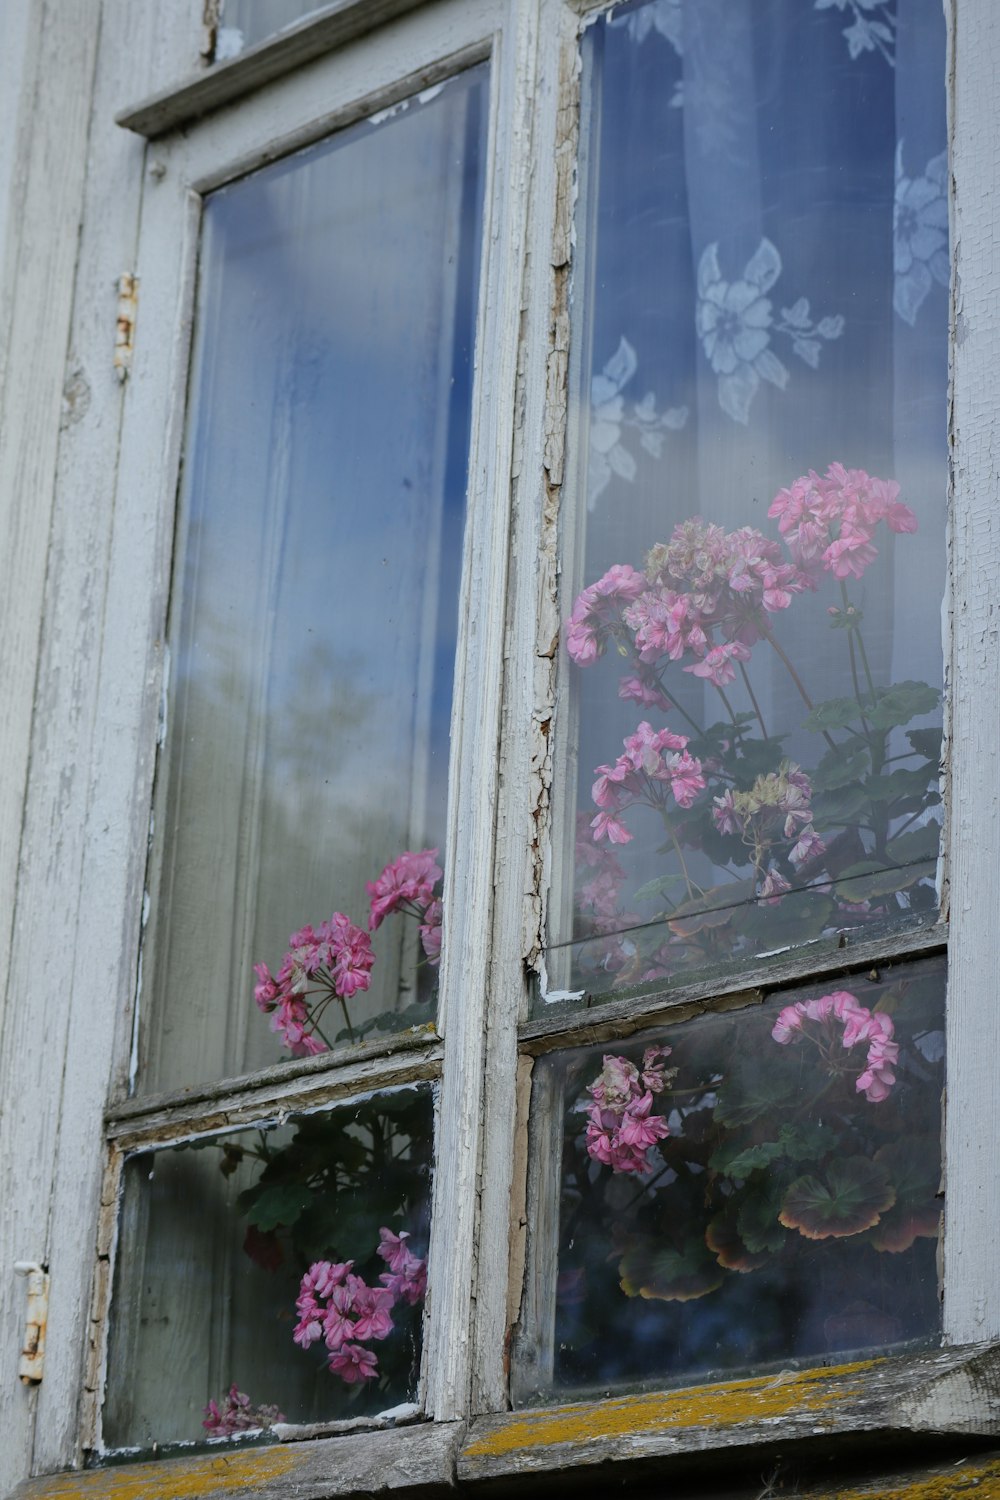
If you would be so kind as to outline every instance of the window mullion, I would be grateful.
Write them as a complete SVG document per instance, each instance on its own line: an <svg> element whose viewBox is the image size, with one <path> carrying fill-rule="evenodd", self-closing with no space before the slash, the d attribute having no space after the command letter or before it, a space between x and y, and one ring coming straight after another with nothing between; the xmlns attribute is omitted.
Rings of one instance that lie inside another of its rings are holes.
<svg viewBox="0 0 1000 1500"><path fill-rule="evenodd" d="M531 87L530 69L550 82L536 93L532 131L534 167L527 190L526 271L522 296L520 367L512 480L513 528L506 650L501 778L497 816L497 888L488 987L490 1010L486 1057L484 1114L471 1401L474 1412L502 1409L507 1399L505 1354L510 1317L520 1297L519 1244L524 1231L520 1209L525 1164L514 1139L530 1085L530 1064L518 1092L517 1023L527 1004L526 969L540 941L548 828L549 737L553 696L553 652L558 630L555 547L565 414L566 302L574 154L576 16L559 0L544 0L536 7L521 4L523 88Z"/></svg>
<svg viewBox="0 0 1000 1500"><path fill-rule="evenodd" d="M498 843L497 819L505 624L508 606L509 499L518 390L518 364L532 143L531 124L537 48L538 0L512 0L494 44L491 74L490 175L487 184L481 302L470 455L466 559L460 615L462 633L453 703L448 851L445 878L446 939L443 951L441 985L445 1047L430 1254L430 1319L425 1364L428 1413L442 1421L465 1414L470 1379L469 1332L476 1278L476 1209L483 1171L482 1100L487 1014L511 1002L491 988L490 960ZM488 1279L495 1294L505 1295L506 1255L502 1274ZM506 1203L501 1238L506 1248Z"/></svg>

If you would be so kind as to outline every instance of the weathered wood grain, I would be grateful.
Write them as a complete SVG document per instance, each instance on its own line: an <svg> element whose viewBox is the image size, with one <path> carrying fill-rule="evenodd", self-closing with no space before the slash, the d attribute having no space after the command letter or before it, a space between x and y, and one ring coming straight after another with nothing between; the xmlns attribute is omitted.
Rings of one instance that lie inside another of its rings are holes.
<svg viewBox="0 0 1000 1500"><path fill-rule="evenodd" d="M152 94L138 103L121 110L116 117L118 124L151 139L194 121L327 54L406 14L428 0L334 0L333 4L253 46L236 57Z"/></svg>
<svg viewBox="0 0 1000 1500"><path fill-rule="evenodd" d="M784 1446L798 1439L876 1432L1000 1434L1000 1350L975 1348L894 1359L869 1359L843 1365L695 1387L663 1394L643 1394L474 1419L458 1457L458 1480L468 1482L511 1474L539 1474L570 1468L621 1466L713 1449L751 1447L780 1440Z"/></svg>
<svg viewBox="0 0 1000 1500"><path fill-rule="evenodd" d="M677 1021L707 1009L719 1010L762 1002L768 995L796 983L822 982L876 966L945 952L948 925L939 923L876 939L862 938L840 948L831 942L760 959L753 965L731 969L722 975L703 976L621 1000L599 1000L591 1006L567 1006L531 1018L518 1029L522 1048L536 1055L573 1042L598 1042L624 1036L667 1019Z"/></svg>
<svg viewBox="0 0 1000 1500"><path fill-rule="evenodd" d="M452 712L448 842L444 897L448 936L443 950L441 988L445 1055L429 1256L428 1324L425 1363L427 1411L444 1420L465 1416L470 1389L479 1196L484 1184L483 1092L487 1057L486 1038L494 999L492 963L504 640L507 617L511 474L531 153L531 108L538 0L510 0L494 35L491 53L491 105L467 497L465 564L459 610L460 634ZM507 1231L505 1206L498 1291L505 1286ZM516 1055L511 1047L505 1057L505 1078L512 1078Z"/></svg>
<svg viewBox="0 0 1000 1500"><path fill-rule="evenodd" d="M18 1488L9 1500L146 1500L328 1500L347 1495L370 1496L410 1491L430 1498L450 1489L454 1470L454 1456L462 1429L456 1424L423 1424L386 1431L375 1430L323 1440L247 1449L229 1445L206 1454L102 1469L81 1474L57 1474L29 1481Z"/></svg>

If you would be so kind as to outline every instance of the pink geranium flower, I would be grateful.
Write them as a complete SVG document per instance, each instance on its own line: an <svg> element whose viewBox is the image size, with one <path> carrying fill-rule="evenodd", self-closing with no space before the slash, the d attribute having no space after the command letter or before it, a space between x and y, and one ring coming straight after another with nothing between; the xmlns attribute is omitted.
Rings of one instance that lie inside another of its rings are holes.
<svg viewBox="0 0 1000 1500"><path fill-rule="evenodd" d="M379 927L386 916L405 907L416 908L422 913L434 898L434 884L442 878L442 871L436 861L439 850L435 848L417 853L406 851L386 866L375 882L366 882L366 888L370 898L369 930L374 931Z"/></svg>

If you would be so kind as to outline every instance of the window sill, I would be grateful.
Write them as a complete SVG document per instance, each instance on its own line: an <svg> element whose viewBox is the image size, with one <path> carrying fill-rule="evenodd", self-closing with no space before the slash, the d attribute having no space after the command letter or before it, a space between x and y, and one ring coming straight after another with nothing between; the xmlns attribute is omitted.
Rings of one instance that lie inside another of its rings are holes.
<svg viewBox="0 0 1000 1500"><path fill-rule="evenodd" d="M1000 1344L949 1349L695 1387L483 1417L470 1423L432 1423L247 1449L220 1449L209 1454L33 1478L18 1486L10 1500L221 1500L225 1495L250 1500L320 1500L393 1491L433 1500L437 1495L487 1492L519 1475L532 1495L537 1485L572 1470L601 1466L602 1479L641 1480L652 1470L662 1484L665 1459L678 1479L685 1457L717 1465L736 1458L742 1473L770 1460L780 1443L781 1465L813 1466L820 1447L823 1461L875 1453L884 1469L887 1439L903 1439L908 1470L844 1489L846 1472L838 1462L837 1500L865 1496L911 1500L975 1490L982 1494L1000 1493L1000 1457L994 1452L956 1459L939 1440L1000 1437ZM832 1492L822 1483L795 1492L820 1500ZM757 1449L757 1461L747 1459L747 1448Z"/></svg>
<svg viewBox="0 0 1000 1500"><path fill-rule="evenodd" d="M233 58L210 67L119 112L115 123L151 140L238 99L423 4L425 0L335 0L324 9L266 39Z"/></svg>
<svg viewBox="0 0 1000 1500"><path fill-rule="evenodd" d="M452 1491L461 1424L423 1424L384 1431L369 1431L328 1439L276 1444L252 1449L221 1449L194 1457L133 1463L79 1473L65 1473L28 1480L15 1491L10 1500L182 1500L220 1500L224 1497L252 1497L257 1500L285 1500L294 1493L296 1500L330 1500L334 1497L389 1491L417 1491L425 1498Z"/></svg>
<svg viewBox="0 0 1000 1500"><path fill-rule="evenodd" d="M459 1482L485 1481L514 1473L538 1475L575 1468L611 1465L623 1474L652 1459L779 1443L786 1455L789 1444L822 1438L827 1451L831 1440L877 1434L1000 1436L1000 1345L978 1345L894 1358L868 1359L848 1364L688 1388L666 1393L651 1393L516 1412L475 1420L457 1456Z"/></svg>

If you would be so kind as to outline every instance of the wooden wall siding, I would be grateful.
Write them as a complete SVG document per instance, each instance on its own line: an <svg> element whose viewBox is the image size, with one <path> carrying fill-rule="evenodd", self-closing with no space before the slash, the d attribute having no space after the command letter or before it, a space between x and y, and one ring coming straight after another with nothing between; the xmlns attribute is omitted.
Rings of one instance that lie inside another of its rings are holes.
<svg viewBox="0 0 1000 1500"><path fill-rule="evenodd" d="M18 235L0 443L0 549L8 582L0 595L0 655L5 702L0 724L3 801L0 811L0 1002L0 1097L4 1102L0 1195L0 1494L29 1471L66 1465L76 1457L82 1362L103 1152L101 1125L116 1016L128 846L128 796L98 800L99 768L131 757L123 705L143 677L119 679L100 662L125 643L110 641L105 598L122 393L112 372L117 279L134 255L144 148L112 124L113 108L142 80L190 64L191 52L176 18L124 0L84 0L70 8L53 1L29 6L37 29L36 72L26 80L28 118L14 175L24 190L13 231ZM42 1259L52 1271L45 1379L30 1390L18 1382L16 1370L24 1317L24 1282L8 1272L18 1258Z"/></svg>

